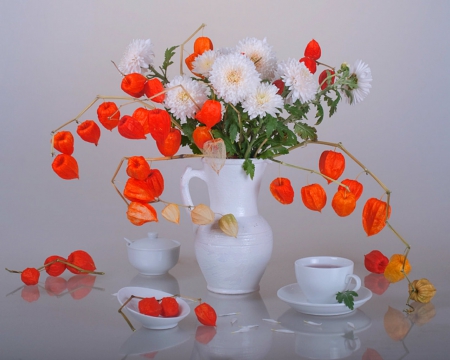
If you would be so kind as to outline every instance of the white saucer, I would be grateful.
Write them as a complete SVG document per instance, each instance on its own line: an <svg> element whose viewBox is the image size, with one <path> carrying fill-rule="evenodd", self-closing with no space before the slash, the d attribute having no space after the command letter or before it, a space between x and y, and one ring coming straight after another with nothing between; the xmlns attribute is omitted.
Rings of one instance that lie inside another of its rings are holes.
<svg viewBox="0 0 450 360"><path fill-rule="evenodd" d="M294 283L283 287L277 291L277 295L280 299L288 304L297 311L305 314L326 316L346 314L353 311L365 303L372 297L372 292L368 289L362 286L357 292L359 297L355 297L354 306L354 310L349 309L344 303L320 304L309 303L299 287L298 283Z"/></svg>

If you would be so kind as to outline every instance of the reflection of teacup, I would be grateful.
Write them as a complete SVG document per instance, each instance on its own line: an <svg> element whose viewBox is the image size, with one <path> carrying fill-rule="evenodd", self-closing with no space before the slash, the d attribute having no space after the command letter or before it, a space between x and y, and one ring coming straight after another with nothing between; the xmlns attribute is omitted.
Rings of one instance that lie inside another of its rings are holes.
<svg viewBox="0 0 450 360"><path fill-rule="evenodd" d="M263 300L258 292L239 295L225 295L209 292L206 298L202 299L213 307L218 315L217 326L214 330L202 329L205 331L198 331L196 335L196 340L191 359L231 359L235 360L244 359L252 359L254 360L266 358L271 346L273 333L262 319L266 319L270 317ZM243 333L234 333L246 326L255 326Z"/></svg>
<svg viewBox="0 0 450 360"><path fill-rule="evenodd" d="M348 259L338 257L324 256L318 257L310 257L299 259L295 261L295 273L298 284L309 302L313 303L322 304L336 303L336 293L344 291L348 289L351 279L355 280L356 284L351 290L357 291L361 285L361 281L359 277L353 274L354 262Z"/></svg>
<svg viewBox="0 0 450 360"><path fill-rule="evenodd" d="M371 326L371 319L363 312L359 309L351 313L339 316L325 317L319 317L312 315L302 314L291 309L286 312L278 319L283 327L296 332L295 346L295 350L298 355L313 359L337 359L344 358L349 356L360 348L361 342L356 334L367 329Z"/></svg>

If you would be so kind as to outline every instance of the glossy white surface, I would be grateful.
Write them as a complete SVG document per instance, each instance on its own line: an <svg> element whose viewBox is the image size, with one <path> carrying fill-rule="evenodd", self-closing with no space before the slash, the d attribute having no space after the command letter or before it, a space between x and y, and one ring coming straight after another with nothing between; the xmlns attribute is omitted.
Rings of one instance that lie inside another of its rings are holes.
<svg viewBox="0 0 450 360"><path fill-rule="evenodd" d="M371 299L372 293L369 289L362 287L357 292L359 297L355 297L353 310L348 308L344 303L327 303L323 304L319 303L313 303L309 302L297 282L283 287L278 290L277 295L280 299L290 305L294 309L302 313L306 314L326 316L330 316L346 314L355 310Z"/></svg>

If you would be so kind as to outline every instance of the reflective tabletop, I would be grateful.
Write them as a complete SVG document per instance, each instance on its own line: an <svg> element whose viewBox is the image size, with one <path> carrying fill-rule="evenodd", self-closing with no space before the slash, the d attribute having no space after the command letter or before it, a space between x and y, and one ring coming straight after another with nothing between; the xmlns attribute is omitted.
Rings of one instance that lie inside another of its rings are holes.
<svg viewBox="0 0 450 360"><path fill-rule="evenodd" d="M429 304L411 303L416 310L408 315L404 311L407 298L406 284L388 284L383 276L369 273L362 263L355 262L355 273L361 277L365 291L373 296L352 312L341 315L308 315L295 310L277 295L278 290L290 285L295 286L293 263L275 254L264 275L258 292L241 295L223 295L209 292L195 258L181 257L177 265L165 275L153 276L140 275L124 258L118 263L105 266L105 275L77 275L66 272L61 277L50 277L44 272L37 286L22 286L17 274L3 273L2 320L0 343L1 359L41 360L45 359L297 359L446 359L450 352L448 290L444 276L437 271L429 273L439 291ZM119 289L130 286L152 288L183 296L191 308L191 313L174 328L165 330L148 330L132 320L137 331L132 331L118 311L120 305L115 295ZM199 304L190 298L200 298L214 307L218 316L217 327L207 327L198 322L193 310Z"/></svg>

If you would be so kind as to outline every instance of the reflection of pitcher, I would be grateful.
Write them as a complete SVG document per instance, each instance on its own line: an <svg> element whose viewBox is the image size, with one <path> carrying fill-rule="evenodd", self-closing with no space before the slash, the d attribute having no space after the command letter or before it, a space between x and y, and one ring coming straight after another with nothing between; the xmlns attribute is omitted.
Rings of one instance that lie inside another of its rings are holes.
<svg viewBox="0 0 450 360"><path fill-rule="evenodd" d="M271 348L273 333L270 326L267 326L262 319L268 319L269 315L265 305L259 293L255 292L250 294L232 296L210 293L206 297L205 302L209 303L216 311L218 315L216 333L206 334L196 340L191 360L202 359L231 359L235 360L244 359L249 359L256 360L265 358ZM252 328L247 332L241 333L234 333L243 327L252 325L258 325L258 327Z"/></svg>
<svg viewBox="0 0 450 360"><path fill-rule="evenodd" d="M367 329L371 326L371 319L363 312L359 309L349 314L330 317L319 317L311 315L302 314L292 309L286 312L278 319L282 326L296 333L295 348L298 355L313 359L341 359L349 356L360 348L361 344L360 340L356 334ZM307 323L310 322L315 324Z"/></svg>
<svg viewBox="0 0 450 360"><path fill-rule="evenodd" d="M257 198L266 164L265 160L253 160L255 167L255 174L252 180L242 169L243 160L237 159L228 159L218 174L217 174L203 158L203 170L194 170L188 167L182 177L181 182L181 189L184 205L193 206L193 202L189 191L189 180L196 176L206 182L208 189L211 210L216 214L216 220L210 225L194 226L196 257L210 291L226 294L242 294L259 290L259 283L271 256L273 241L272 230L263 217L259 215L257 205ZM226 235L219 228L218 221L221 216L231 213L236 217L239 229L237 238Z"/></svg>

